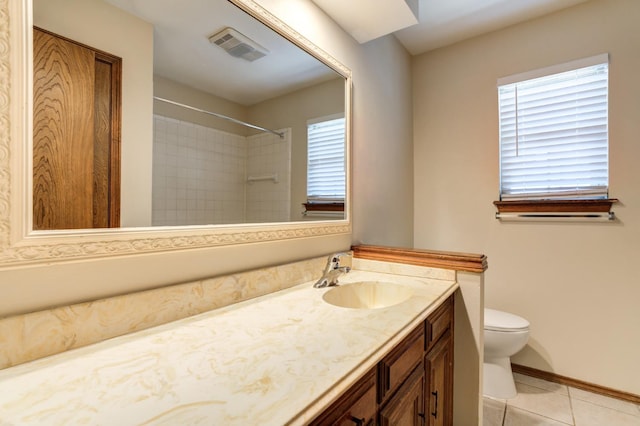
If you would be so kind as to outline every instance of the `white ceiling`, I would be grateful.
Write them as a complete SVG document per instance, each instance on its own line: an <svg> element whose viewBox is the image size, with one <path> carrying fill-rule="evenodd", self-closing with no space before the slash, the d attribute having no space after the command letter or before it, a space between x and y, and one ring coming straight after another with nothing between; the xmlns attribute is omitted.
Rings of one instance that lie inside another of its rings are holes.
<svg viewBox="0 0 640 426"><path fill-rule="evenodd" d="M413 56L431 50L528 20L566 8L589 0L419 0L419 23L410 27L393 33Z"/></svg>
<svg viewBox="0 0 640 426"><path fill-rule="evenodd" d="M235 7L226 0L105 0L154 25L154 73L245 105L249 105L336 77L337 74L275 33ZM419 23L394 33L410 53L414 55L559 10L589 0L404 0L418 3ZM230 56L220 48L209 43L208 37L229 25L268 49L270 54L252 63ZM360 0L369 6L386 0ZM366 15L367 8L362 6L360 15ZM375 22L368 20L367 24L379 22L379 16ZM348 15L359 16L351 11ZM352 2L358 0L342 0Z"/></svg>
<svg viewBox="0 0 640 426"><path fill-rule="evenodd" d="M360 43L364 43L371 40L418 23L418 0L379 0L372 4L367 0L311 0L336 22L348 33Z"/></svg>
<svg viewBox="0 0 640 426"><path fill-rule="evenodd" d="M126 11L153 25L154 61L154 74L170 79L243 105L250 105L337 77L337 73L278 34L239 9L226 0L104 0ZM209 37L226 27L231 27L263 46L270 52L267 56L251 62L231 56L221 48L209 42Z"/></svg>

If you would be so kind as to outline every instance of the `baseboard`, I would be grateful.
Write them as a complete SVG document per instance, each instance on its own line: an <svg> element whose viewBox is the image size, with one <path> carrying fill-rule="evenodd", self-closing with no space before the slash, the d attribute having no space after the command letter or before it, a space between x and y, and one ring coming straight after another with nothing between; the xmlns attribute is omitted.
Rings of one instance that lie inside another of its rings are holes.
<svg viewBox="0 0 640 426"><path fill-rule="evenodd" d="M545 371L517 364L512 364L512 370L513 372L569 386L583 390L622 400L638 404L640 404L640 395L617 390L610 388L586 382L568 377Z"/></svg>

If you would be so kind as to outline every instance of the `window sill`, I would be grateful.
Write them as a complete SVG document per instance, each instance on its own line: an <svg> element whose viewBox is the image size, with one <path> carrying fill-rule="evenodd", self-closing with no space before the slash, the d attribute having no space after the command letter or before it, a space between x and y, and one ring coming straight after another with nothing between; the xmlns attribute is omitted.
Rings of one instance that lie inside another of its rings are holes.
<svg viewBox="0 0 640 426"><path fill-rule="evenodd" d="M609 212L613 203L618 202L618 199L598 199L590 200L528 200L506 201L494 201L493 203L497 208L499 213L542 212Z"/></svg>
<svg viewBox="0 0 640 426"><path fill-rule="evenodd" d="M307 212L311 211L318 212L344 212L344 202L328 203L308 202L303 204Z"/></svg>
<svg viewBox="0 0 640 426"><path fill-rule="evenodd" d="M618 199L587 199L583 200L535 200L493 201L498 211L496 214L496 219L510 219L514 218L527 219L594 219L615 220L615 215L611 210L612 204L618 202Z"/></svg>

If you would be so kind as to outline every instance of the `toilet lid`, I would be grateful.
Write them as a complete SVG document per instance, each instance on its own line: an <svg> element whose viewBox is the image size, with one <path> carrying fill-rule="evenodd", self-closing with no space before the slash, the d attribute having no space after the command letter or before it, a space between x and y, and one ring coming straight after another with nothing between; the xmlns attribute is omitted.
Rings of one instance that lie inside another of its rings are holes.
<svg viewBox="0 0 640 426"><path fill-rule="evenodd" d="M484 325L484 329L498 331L516 331L527 330L529 327L529 322L523 318L513 314L493 309L485 308Z"/></svg>

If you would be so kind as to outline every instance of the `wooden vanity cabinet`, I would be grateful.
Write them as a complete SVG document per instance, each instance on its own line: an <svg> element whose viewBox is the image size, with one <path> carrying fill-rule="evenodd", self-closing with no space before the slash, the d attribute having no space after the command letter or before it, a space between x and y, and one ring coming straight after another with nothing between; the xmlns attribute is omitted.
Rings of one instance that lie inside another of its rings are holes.
<svg viewBox="0 0 640 426"><path fill-rule="evenodd" d="M371 425L375 424L377 414L376 389L376 372L373 368L361 379L346 392L341 397L341 398L319 416L311 422L311 425L322 425L357 426Z"/></svg>
<svg viewBox="0 0 640 426"><path fill-rule="evenodd" d="M453 420L453 296L451 296L394 348L373 368L318 417L312 421L311 425L345 425L416 426L450 426Z"/></svg>
<svg viewBox="0 0 640 426"><path fill-rule="evenodd" d="M398 390L396 394L381 408L379 416L379 426L420 426L424 424L425 414L425 398L424 394L425 390L425 373L422 361L411 373L407 379Z"/></svg>
<svg viewBox="0 0 640 426"><path fill-rule="evenodd" d="M425 322L426 330L426 345L425 350L428 351L435 345L444 334L453 330L453 297L450 297L445 301L429 316Z"/></svg>
<svg viewBox="0 0 640 426"><path fill-rule="evenodd" d="M438 426L451 425L453 421L453 339L454 314L453 297L450 297L434 312L425 321L426 328L425 381L425 394L426 426Z"/></svg>
<svg viewBox="0 0 640 426"><path fill-rule="evenodd" d="M393 394L412 372L414 368L423 362L425 347L425 330L422 324L413 330L409 335L378 363L378 403L383 404Z"/></svg>
<svg viewBox="0 0 640 426"><path fill-rule="evenodd" d="M453 413L452 406L453 392L452 358L453 352L452 341L447 333L426 355L425 360L426 377L425 392L426 425L431 426L443 426L452 424Z"/></svg>

